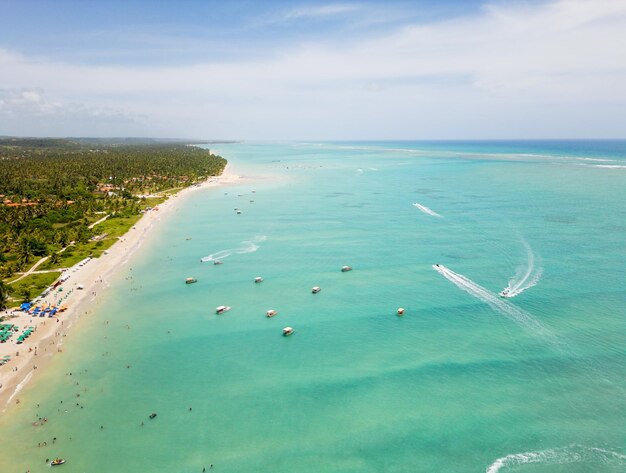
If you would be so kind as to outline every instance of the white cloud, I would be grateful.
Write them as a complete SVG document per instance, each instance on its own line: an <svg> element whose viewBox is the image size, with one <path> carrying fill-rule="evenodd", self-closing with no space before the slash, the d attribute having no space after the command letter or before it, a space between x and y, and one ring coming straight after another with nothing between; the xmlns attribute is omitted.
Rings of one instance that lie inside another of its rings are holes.
<svg viewBox="0 0 626 473"><path fill-rule="evenodd" d="M52 101L46 97L43 90L39 89L23 89L19 90L0 90L0 114L9 117L47 117L51 118L60 117L82 119L88 118L132 121L139 117L123 111L116 109L104 107L90 107L80 103L63 103L59 101Z"/></svg>
<svg viewBox="0 0 626 473"><path fill-rule="evenodd" d="M287 20L307 18L332 17L332 16L343 15L357 11L361 9L360 5L352 4L329 4L327 5L295 8L280 16L283 20Z"/></svg>
<svg viewBox="0 0 626 473"><path fill-rule="evenodd" d="M624 135L614 121L626 119L626 55L621 45L626 43L626 3L621 0L562 0L551 3L522 5L490 4L480 14L422 25L406 27L363 41L316 41L258 53L257 58L179 66L94 66L47 61L0 50L0 86L13 89L44 89L63 102L81 101L93 108L131 110L161 124L153 133L241 138L340 138L576 136ZM341 14L356 6L345 4L292 11L295 16ZM15 99L25 107L55 110L56 102L43 101L35 95Z"/></svg>
<svg viewBox="0 0 626 473"><path fill-rule="evenodd" d="M146 117L109 107L95 107L75 102L63 102L49 99L42 89L22 89L20 90L0 90L0 133L20 135L87 135L100 134L98 130L116 130L125 135L125 131L139 131L143 129L141 125L146 123Z"/></svg>

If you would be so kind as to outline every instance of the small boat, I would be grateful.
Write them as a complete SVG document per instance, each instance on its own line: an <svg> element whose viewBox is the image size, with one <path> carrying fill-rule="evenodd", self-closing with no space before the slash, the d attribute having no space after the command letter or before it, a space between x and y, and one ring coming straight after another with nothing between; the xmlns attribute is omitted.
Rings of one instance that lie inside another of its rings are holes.
<svg viewBox="0 0 626 473"><path fill-rule="evenodd" d="M318 286L316 286L312 288L312 293L315 294L320 292L321 290L322 289Z"/></svg>
<svg viewBox="0 0 626 473"><path fill-rule="evenodd" d="M499 294L499 296L504 298L508 298L510 293L510 288L506 287L508 288L503 289Z"/></svg>
<svg viewBox="0 0 626 473"><path fill-rule="evenodd" d="M60 458L55 458L57 459L52 460L50 464L52 466L56 466L61 465L65 463L65 460Z"/></svg>
<svg viewBox="0 0 626 473"><path fill-rule="evenodd" d="M278 311L273 309L271 309L266 312L266 316L269 318L273 317L273 316L277 315Z"/></svg>
<svg viewBox="0 0 626 473"><path fill-rule="evenodd" d="M400 316L404 315L405 311L405 309L403 308L398 308L397 311L397 315Z"/></svg>
<svg viewBox="0 0 626 473"><path fill-rule="evenodd" d="M224 263L219 260L216 260L212 263L215 265L221 265Z"/></svg>
<svg viewBox="0 0 626 473"><path fill-rule="evenodd" d="M222 305L216 308L216 314L222 314L232 309L231 308L231 307Z"/></svg>
<svg viewBox="0 0 626 473"><path fill-rule="evenodd" d="M237 214L241 214L242 213L241 210L237 210L236 212Z"/></svg>
<svg viewBox="0 0 626 473"><path fill-rule="evenodd" d="M192 277L187 277L185 281L186 284L192 284L197 282L197 279Z"/></svg>
<svg viewBox="0 0 626 473"><path fill-rule="evenodd" d="M283 336L289 336L293 334L294 333L294 329L291 327L286 327L282 329Z"/></svg>
<svg viewBox="0 0 626 473"><path fill-rule="evenodd" d="M154 419L157 415L157 413L154 413L154 412L150 414L149 417L150 419Z"/></svg>
<svg viewBox="0 0 626 473"><path fill-rule="evenodd" d="M263 282L263 278L261 277L256 277L254 281L254 282L258 284L259 283Z"/></svg>
<svg viewBox="0 0 626 473"><path fill-rule="evenodd" d="M342 272L347 272L352 270L353 268L350 266L346 266L348 265L344 266L341 269Z"/></svg>

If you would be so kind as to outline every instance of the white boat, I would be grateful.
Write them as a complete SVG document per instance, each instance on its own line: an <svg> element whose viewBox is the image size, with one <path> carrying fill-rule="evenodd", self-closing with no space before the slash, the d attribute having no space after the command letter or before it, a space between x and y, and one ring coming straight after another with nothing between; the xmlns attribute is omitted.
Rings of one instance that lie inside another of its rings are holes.
<svg viewBox="0 0 626 473"><path fill-rule="evenodd" d="M344 266L341 269L342 272L347 272L352 270L353 268L350 266L346 266L348 265Z"/></svg>
<svg viewBox="0 0 626 473"><path fill-rule="evenodd" d="M398 308L397 311L397 315L400 316L404 315L405 309L403 308Z"/></svg>
<svg viewBox="0 0 626 473"><path fill-rule="evenodd" d="M283 328L283 336L288 336L293 334L294 333L294 329L291 327L287 327Z"/></svg>
<svg viewBox="0 0 626 473"><path fill-rule="evenodd" d="M312 288L312 293L315 294L320 292L321 290L322 289L318 286L316 286Z"/></svg>
<svg viewBox="0 0 626 473"><path fill-rule="evenodd" d="M60 458L55 458L57 459L52 460L50 464L52 466L56 466L61 465L65 463L65 460Z"/></svg>
<svg viewBox="0 0 626 473"><path fill-rule="evenodd" d="M231 308L230 306L225 306L221 305L223 306L218 306L216 309L216 314L222 314L232 309Z"/></svg>
<svg viewBox="0 0 626 473"><path fill-rule="evenodd" d="M499 293L500 297L507 298L509 297L510 290L508 287L504 289Z"/></svg>
<svg viewBox="0 0 626 473"><path fill-rule="evenodd" d="M187 277L185 281L186 284L192 284L197 282L197 279L192 277Z"/></svg>
<svg viewBox="0 0 626 473"><path fill-rule="evenodd" d="M273 317L273 316L277 315L278 311L273 309L271 309L266 312L266 316L269 318Z"/></svg>
<svg viewBox="0 0 626 473"><path fill-rule="evenodd" d="M261 277L256 277L254 281L255 283L259 283L263 282L263 278Z"/></svg>
<svg viewBox="0 0 626 473"><path fill-rule="evenodd" d="M214 263L212 264L217 265L221 265L224 263L219 260L216 260L212 262Z"/></svg>

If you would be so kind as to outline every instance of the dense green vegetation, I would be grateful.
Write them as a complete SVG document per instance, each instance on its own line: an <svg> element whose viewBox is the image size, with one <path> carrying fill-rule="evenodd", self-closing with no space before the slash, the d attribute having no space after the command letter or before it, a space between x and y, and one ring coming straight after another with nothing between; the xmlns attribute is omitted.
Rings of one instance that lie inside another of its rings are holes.
<svg viewBox="0 0 626 473"><path fill-rule="evenodd" d="M51 276L35 278L31 276L13 284L19 273L27 270L42 257L50 257L36 270L47 270L70 266L87 256L98 256L139 219L141 211L162 201L166 191L173 192L211 176L218 175L223 171L226 161L206 150L183 143L134 143L130 141L44 139L0 138L0 276L7 284L9 295L16 299L25 299L28 286L24 281L39 281L32 287L33 297L43 281L49 280ZM108 219L93 228L88 227L106 215Z"/></svg>

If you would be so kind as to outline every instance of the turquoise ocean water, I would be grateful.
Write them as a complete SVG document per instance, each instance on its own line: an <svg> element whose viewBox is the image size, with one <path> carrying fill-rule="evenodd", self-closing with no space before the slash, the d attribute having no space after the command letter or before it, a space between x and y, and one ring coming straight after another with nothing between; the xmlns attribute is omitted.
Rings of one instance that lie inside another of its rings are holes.
<svg viewBox="0 0 626 473"><path fill-rule="evenodd" d="M68 473L159 472L304 472L626 472L626 142L544 142L476 142L276 143L217 145L237 173L253 179L245 184L196 192L170 217L156 225L153 238L120 269L104 299L70 334L63 353L20 395L21 405L0 418L0 472L49 471L44 459L62 456L68 461L60 470ZM30 426L40 415L49 419L43 428ZM233 309L219 317L213 312L219 304ZM281 337L282 327L294 326L294 336ZM184 285L187 276L198 277L198 284ZM268 308L280 311L274 318L264 317ZM512 298L497 297L509 285ZM225 264L199 262L212 256ZM353 265L354 271L341 273L341 265ZM395 316L398 306L407 309L404 317ZM309 289L317 284L323 290L314 296Z"/></svg>

